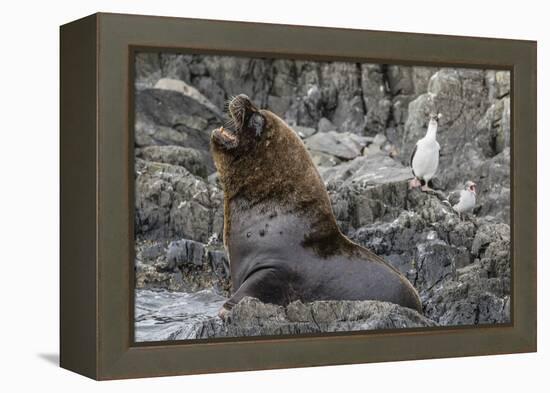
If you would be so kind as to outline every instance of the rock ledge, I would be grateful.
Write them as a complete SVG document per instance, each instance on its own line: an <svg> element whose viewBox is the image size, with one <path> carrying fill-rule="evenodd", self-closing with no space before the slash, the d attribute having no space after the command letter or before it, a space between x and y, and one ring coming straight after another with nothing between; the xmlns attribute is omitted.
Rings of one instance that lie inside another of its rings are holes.
<svg viewBox="0 0 550 393"><path fill-rule="evenodd" d="M257 299L248 297L237 304L231 311L225 321L217 317L199 322L191 329L181 333L186 337L173 337L173 339L191 339L254 336L289 335L331 332L375 330L402 328L416 328L437 326L437 324L421 315L416 311L390 303L375 301L318 301L307 303L296 301L285 307L263 303Z"/></svg>

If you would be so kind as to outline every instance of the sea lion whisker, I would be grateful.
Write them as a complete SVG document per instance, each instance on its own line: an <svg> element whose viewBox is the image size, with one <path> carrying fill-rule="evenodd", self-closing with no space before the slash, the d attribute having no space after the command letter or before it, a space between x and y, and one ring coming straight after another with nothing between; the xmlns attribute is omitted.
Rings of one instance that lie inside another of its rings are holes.
<svg viewBox="0 0 550 393"><path fill-rule="evenodd" d="M235 124L234 120L230 118L229 120L228 118L228 120L224 122L224 128L230 128L230 129L234 127L235 125Z"/></svg>
<svg viewBox="0 0 550 393"><path fill-rule="evenodd" d="M225 99L224 106L224 111L227 112L231 103L236 97L236 96L231 95L226 101Z"/></svg>

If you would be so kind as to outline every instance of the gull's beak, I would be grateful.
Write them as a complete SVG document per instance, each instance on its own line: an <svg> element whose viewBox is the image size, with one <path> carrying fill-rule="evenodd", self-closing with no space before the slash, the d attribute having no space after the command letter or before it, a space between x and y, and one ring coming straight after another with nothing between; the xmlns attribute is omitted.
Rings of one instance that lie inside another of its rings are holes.
<svg viewBox="0 0 550 393"><path fill-rule="evenodd" d="M442 114L440 113L430 113L429 118L430 120L434 120L434 121L438 122L439 120L442 116Z"/></svg>

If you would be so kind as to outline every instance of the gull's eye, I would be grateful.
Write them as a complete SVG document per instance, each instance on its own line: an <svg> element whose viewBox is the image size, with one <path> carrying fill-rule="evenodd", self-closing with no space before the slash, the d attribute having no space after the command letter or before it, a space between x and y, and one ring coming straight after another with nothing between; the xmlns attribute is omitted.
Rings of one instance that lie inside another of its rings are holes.
<svg viewBox="0 0 550 393"><path fill-rule="evenodd" d="M264 127L265 121L264 117L260 114L258 113L254 113L250 118L248 122L248 128L254 131L256 136L260 136L262 132Z"/></svg>

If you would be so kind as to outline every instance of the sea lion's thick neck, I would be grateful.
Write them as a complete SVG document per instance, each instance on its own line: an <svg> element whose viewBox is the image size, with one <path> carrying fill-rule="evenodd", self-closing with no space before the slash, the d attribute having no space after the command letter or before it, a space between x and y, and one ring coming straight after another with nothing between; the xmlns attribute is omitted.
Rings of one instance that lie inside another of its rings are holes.
<svg viewBox="0 0 550 393"><path fill-rule="evenodd" d="M244 212L258 209L268 215L274 206L279 214L289 214L299 216L302 223L307 226L308 237L301 240L313 246L324 239L341 236L334 217L330 201L324 184L302 141L283 121L273 115L269 120L271 128L262 138L255 147L242 154L226 155L215 157L224 193L225 238L229 238L232 225L240 225L236 221L246 219Z"/></svg>
<svg viewBox="0 0 550 393"><path fill-rule="evenodd" d="M262 139L257 145L245 152L238 152L234 155L226 157L216 161L225 197L231 200L238 198L246 201L251 205L261 204L265 201L275 200L292 204L297 207L308 205L317 200L326 193L324 185L301 140L285 124L275 124L279 128Z"/></svg>

